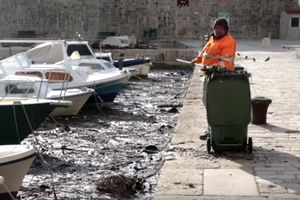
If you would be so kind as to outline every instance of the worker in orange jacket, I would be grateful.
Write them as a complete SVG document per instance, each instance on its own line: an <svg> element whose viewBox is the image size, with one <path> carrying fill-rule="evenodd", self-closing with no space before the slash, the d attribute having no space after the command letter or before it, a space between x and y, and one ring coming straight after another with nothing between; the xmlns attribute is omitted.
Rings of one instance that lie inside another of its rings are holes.
<svg viewBox="0 0 300 200"><path fill-rule="evenodd" d="M231 71L235 70L234 64L234 60L236 52L236 42L235 40L228 31L229 28L227 20L223 18L218 18L214 23L214 29L212 34L208 42L204 48L199 52L197 57L191 62L204 65L204 68L213 67L222 67L227 69Z"/></svg>

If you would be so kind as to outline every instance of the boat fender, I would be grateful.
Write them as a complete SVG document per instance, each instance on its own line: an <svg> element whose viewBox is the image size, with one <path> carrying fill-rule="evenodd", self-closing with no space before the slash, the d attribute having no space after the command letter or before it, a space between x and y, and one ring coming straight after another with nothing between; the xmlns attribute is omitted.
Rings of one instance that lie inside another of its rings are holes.
<svg viewBox="0 0 300 200"><path fill-rule="evenodd" d="M165 59L165 54L163 53L162 52L159 56L160 61L164 61Z"/></svg>
<svg viewBox="0 0 300 200"><path fill-rule="evenodd" d="M94 70L93 72L93 69L90 67L87 68L87 72L89 75L93 74Z"/></svg>
<svg viewBox="0 0 300 200"><path fill-rule="evenodd" d="M4 177L0 176L0 184L1 186L4 182Z"/></svg>

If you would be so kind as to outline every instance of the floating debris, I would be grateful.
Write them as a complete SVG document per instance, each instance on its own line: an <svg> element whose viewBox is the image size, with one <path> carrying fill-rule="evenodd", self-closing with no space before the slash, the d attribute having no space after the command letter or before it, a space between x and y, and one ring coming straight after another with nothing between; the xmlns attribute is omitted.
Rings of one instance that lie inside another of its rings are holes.
<svg viewBox="0 0 300 200"><path fill-rule="evenodd" d="M158 178L159 171L166 157L165 153L177 122L181 106L175 106L178 112L174 113L161 111L158 105L182 105L183 99L186 93L192 71L176 72L178 70L152 70L147 79L133 79L117 97L112 105L98 109L93 106L86 107L76 116L65 118L63 117L45 121L35 135L31 135L22 142L36 145L40 150L51 171L46 171L42 165L43 161L37 158L25 179L17 198L25 199L53 200L55 196L59 199L121 199L118 196L135 194L129 199L149 199L153 194ZM105 181L112 186L116 183L123 186L119 189L105 185ZM145 149L151 150L146 154ZM112 191L108 193L103 191Z"/></svg>
<svg viewBox="0 0 300 200"><path fill-rule="evenodd" d="M105 178L97 183L97 190L111 193L115 195L123 196L127 196L136 194L138 192L142 192L144 188L144 181L141 179L128 177L123 175L116 175Z"/></svg>
<svg viewBox="0 0 300 200"><path fill-rule="evenodd" d="M158 152L160 150L156 147L158 146L152 145L150 145L146 147L145 148L143 151L149 154L154 154Z"/></svg>
<svg viewBox="0 0 300 200"><path fill-rule="evenodd" d="M173 107L167 111L170 113L178 113L179 112L177 108L175 107Z"/></svg>

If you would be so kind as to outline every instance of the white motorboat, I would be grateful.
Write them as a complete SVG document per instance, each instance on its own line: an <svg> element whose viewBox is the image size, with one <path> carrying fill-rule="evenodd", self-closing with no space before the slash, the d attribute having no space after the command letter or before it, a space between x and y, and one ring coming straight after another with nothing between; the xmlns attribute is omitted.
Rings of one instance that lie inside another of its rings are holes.
<svg viewBox="0 0 300 200"><path fill-rule="evenodd" d="M0 145L0 199L14 199L16 196L24 178L28 171L32 163L36 156L36 152L33 147L29 147L25 145Z"/></svg>
<svg viewBox="0 0 300 200"><path fill-rule="evenodd" d="M126 58L124 59L114 60L112 56L112 53L108 52L104 53L105 52L96 52L95 55L97 59L101 59L106 60L110 62L117 68L129 71L131 75L132 76L136 76L147 77L150 70L150 68L152 64L149 57Z"/></svg>
<svg viewBox="0 0 300 200"><path fill-rule="evenodd" d="M73 115L77 115L80 110L95 90L88 88L83 88L63 89L65 82L62 82L61 90L52 90L49 85L48 81L42 79L38 77L25 76L13 75L8 75L1 79L0 80L0 96L13 97L26 97L26 98L30 97L38 99L44 98L46 99L71 101L72 105L65 107L57 107L51 112L50 116Z"/></svg>

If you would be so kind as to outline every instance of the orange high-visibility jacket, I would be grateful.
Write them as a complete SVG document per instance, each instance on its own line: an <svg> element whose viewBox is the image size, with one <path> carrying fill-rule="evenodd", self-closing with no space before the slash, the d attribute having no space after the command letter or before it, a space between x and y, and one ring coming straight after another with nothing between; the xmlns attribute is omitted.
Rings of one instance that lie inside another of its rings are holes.
<svg viewBox="0 0 300 200"><path fill-rule="evenodd" d="M204 48L199 52L198 57L196 57L192 62L197 63L209 66L218 66L225 67L229 70L233 70L235 69L234 64L234 60L236 52L236 41L229 33L220 39L215 39L212 35L210 38L208 42Z"/></svg>

